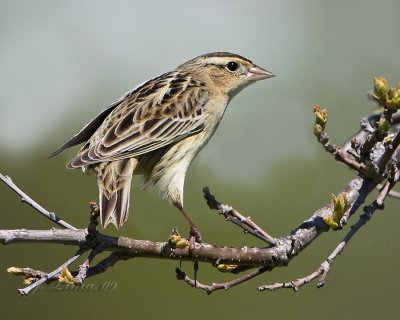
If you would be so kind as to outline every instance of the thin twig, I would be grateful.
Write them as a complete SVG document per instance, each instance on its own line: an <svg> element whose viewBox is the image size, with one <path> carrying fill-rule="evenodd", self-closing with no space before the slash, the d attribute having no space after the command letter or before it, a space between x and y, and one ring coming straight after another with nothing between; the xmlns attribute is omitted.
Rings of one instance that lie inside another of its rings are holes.
<svg viewBox="0 0 400 320"><path fill-rule="evenodd" d="M64 221L58 217L52 212L50 212L45 209L33 200L28 196L20 189L16 186L10 177L6 176L5 176L0 173L0 179L22 198L21 202L28 204L45 217L63 228L72 230L76 230L77 228Z"/></svg>
<svg viewBox="0 0 400 320"><path fill-rule="evenodd" d="M88 257L79 267L79 269L78 273L75 278L75 282L80 285L81 284L82 284L84 280L87 276L87 273L90 266L90 264L97 255L102 252L102 248L101 245L97 245L99 246L94 247Z"/></svg>
<svg viewBox="0 0 400 320"><path fill-rule="evenodd" d="M87 228L89 236L90 235L94 235L96 234L96 230L98 223L98 221L97 220L100 215L100 210L96 202L92 201L89 205L90 210L89 223Z"/></svg>
<svg viewBox="0 0 400 320"><path fill-rule="evenodd" d="M365 168L364 164L363 164L356 160L352 159L348 157L346 152L343 152L343 150L334 144L332 144L331 145L329 136L324 130L317 139L327 152L334 156L335 160L340 162L355 170L360 173L362 173L363 172Z"/></svg>
<svg viewBox="0 0 400 320"><path fill-rule="evenodd" d="M390 197L397 198L395 199L400 199L400 192L392 190L391 190L388 195Z"/></svg>
<svg viewBox="0 0 400 320"><path fill-rule="evenodd" d="M63 269L67 267L79 258L87 249L81 248L75 253L76 254L60 266L51 272L49 273L44 277L40 279L28 286L22 289L18 289L18 292L23 296L31 294L33 291L50 279L51 279L58 276Z"/></svg>
<svg viewBox="0 0 400 320"><path fill-rule="evenodd" d="M390 190L388 194L387 195L388 197L397 198L395 199L400 199L400 192L394 190ZM381 184L378 184L376 187L376 189L381 190L385 186Z"/></svg>
<svg viewBox="0 0 400 320"><path fill-rule="evenodd" d="M394 153L400 144L400 130L395 136L389 145L386 146L383 154L379 159L377 162L377 165L380 171L382 171L385 167L389 161L392 157Z"/></svg>
<svg viewBox="0 0 400 320"><path fill-rule="evenodd" d="M204 187L203 190L204 196L210 209L214 209L218 211L222 215L225 217L225 220L233 223L242 228L245 232L250 234L264 241L273 246L277 245L276 244L276 239L271 236L255 223L251 219L250 217L245 217L232 207L228 205L222 204L218 201L216 199L214 195L212 195L208 187Z"/></svg>
<svg viewBox="0 0 400 320"><path fill-rule="evenodd" d="M35 279L40 279L47 276L48 273L38 270L33 269L28 267L23 268L15 267L11 267L7 269L7 273L8 272L14 275L22 275L26 278L24 279L31 279L31 281L35 281Z"/></svg>
<svg viewBox="0 0 400 320"><path fill-rule="evenodd" d="M312 273L305 277L292 281L284 283L276 283L272 285L266 285L260 286L256 289L259 291L272 291L280 289L292 289L297 292L299 288L325 273L327 273L329 269L325 260L318 269ZM322 285L318 284L317 287L322 287Z"/></svg>
<svg viewBox="0 0 400 320"><path fill-rule="evenodd" d="M226 290L243 283L263 273L272 269L272 267L263 266L241 277L228 282L222 283L214 283L211 285L205 285L196 280L194 280L187 276L185 272L178 268L176 268L176 275L178 280L182 280L186 283L192 287L203 290L210 294L215 291L223 289Z"/></svg>
<svg viewBox="0 0 400 320"><path fill-rule="evenodd" d="M39 270L35 270L31 268L18 268L12 267L6 270L14 275L20 275L25 276L23 277L32 281L37 281L43 278L48 279L44 282L49 283L58 280L57 274L51 278L49 277L49 273ZM112 252L112 253L92 267L89 268L86 273L86 278L88 278L99 274L105 272L108 268L112 266L122 258L116 252ZM71 271L71 276L77 277L80 271ZM76 282L77 286L81 283Z"/></svg>

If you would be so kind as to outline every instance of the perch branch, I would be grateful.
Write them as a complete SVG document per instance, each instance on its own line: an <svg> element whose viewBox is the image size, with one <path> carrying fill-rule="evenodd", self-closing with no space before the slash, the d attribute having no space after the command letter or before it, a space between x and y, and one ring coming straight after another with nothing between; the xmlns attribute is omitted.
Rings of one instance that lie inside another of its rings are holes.
<svg viewBox="0 0 400 320"><path fill-rule="evenodd" d="M196 243L196 260L213 264L220 263L227 263L252 266L273 265L286 263L287 257L276 248L236 248L220 247L205 243L200 244ZM98 233L97 240L103 251L109 251L118 253L121 258L126 259L138 257L171 259L182 261L192 261L193 257L189 253L189 248L182 249L172 248L169 242L157 242L146 240L138 240L125 237L113 237ZM77 230L51 229L52 230L30 230L18 229L16 230L0 230L0 240L3 244L26 243L54 243L72 246L79 246L87 250L91 248L87 244L87 229Z"/></svg>

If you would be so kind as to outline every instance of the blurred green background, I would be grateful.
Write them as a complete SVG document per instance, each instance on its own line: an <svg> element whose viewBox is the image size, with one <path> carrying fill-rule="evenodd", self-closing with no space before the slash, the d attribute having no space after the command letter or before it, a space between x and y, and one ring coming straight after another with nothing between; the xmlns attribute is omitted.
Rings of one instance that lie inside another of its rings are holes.
<svg viewBox="0 0 400 320"><path fill-rule="evenodd" d="M371 89L373 76L384 75L393 85L400 80L399 63L400 1L360 1L84 1L8 1L0 0L0 172L11 176L18 185L39 203L77 227L85 227L88 219L88 201L98 198L94 177L65 169L64 163L76 153L76 148L48 161L47 155L71 136L104 107L141 82L174 68L181 63L202 53L225 50L241 54L275 73L278 77L252 85L233 100L217 133L190 168L186 181L185 204L200 227L205 242L229 246L253 246L262 244L234 228L208 209L202 198L201 188L207 184L221 201L232 205L277 236L286 234L328 201L331 193L340 191L354 174L346 168L334 162L316 142L313 136L313 104L318 103L329 109L328 131L335 143L341 144L358 129L359 119L373 110L374 105L366 101L366 93ZM10 276L5 271L8 266L27 266L50 271L72 255L74 248L52 245L20 245L0 246L0 298L3 318L18 319L24 317L69 319L95 317L99 319L203 319L210 316L219 319L246 317L335 319L339 316L345 319L397 319L400 281L398 266L400 262L396 236L400 220L398 202L389 198L385 212L379 214L358 234L335 264L324 289L317 289L313 283L295 293L291 291L256 292L257 285L295 279L315 270L344 235L344 231L325 234L285 269L276 270L226 292L217 292L210 296L175 279L174 269L180 263L171 261L137 259L119 263L104 274L87 280L86 284L100 286L116 282L116 289L109 291L71 292L55 290L48 286L29 297L19 297L15 289L23 286L20 278ZM171 228L176 226L183 232L187 231L186 223L177 211L159 198L156 191L140 192L137 178L132 193L131 218L118 233L111 227L107 233L161 241L166 239ZM54 226L25 205L19 203L19 198L4 185L0 185L1 228L22 228L46 229ZM201 264L199 275L201 282L225 281L234 278ZM191 275L192 264L185 262L182 267Z"/></svg>

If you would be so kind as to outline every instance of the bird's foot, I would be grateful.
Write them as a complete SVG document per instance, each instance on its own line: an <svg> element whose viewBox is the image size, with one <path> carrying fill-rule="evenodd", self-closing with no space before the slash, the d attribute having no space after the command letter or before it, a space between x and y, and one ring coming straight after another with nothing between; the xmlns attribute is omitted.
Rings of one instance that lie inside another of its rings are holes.
<svg viewBox="0 0 400 320"><path fill-rule="evenodd" d="M189 237L189 252L193 253L195 249L195 246L196 242L199 243L201 243L201 235L199 229L196 227L192 227L190 228Z"/></svg>

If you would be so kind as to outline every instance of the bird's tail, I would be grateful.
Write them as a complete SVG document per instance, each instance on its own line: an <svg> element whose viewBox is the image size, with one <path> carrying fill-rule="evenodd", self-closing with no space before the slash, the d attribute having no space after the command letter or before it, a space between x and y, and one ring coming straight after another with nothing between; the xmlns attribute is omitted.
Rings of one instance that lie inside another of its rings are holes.
<svg viewBox="0 0 400 320"><path fill-rule="evenodd" d="M120 160L102 163L96 167L97 177L97 181L99 188L100 220L103 227L105 227L110 223L114 224L117 229L121 227L125 223L128 218L129 210L130 190L132 175L138 160L132 159L124 159Z"/></svg>

